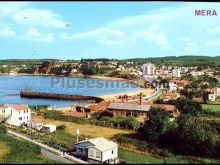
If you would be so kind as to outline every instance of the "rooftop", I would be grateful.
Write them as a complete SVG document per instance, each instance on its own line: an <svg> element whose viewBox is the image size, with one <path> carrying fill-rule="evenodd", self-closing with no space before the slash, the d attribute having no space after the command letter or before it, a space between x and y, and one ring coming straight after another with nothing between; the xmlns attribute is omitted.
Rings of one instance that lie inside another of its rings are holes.
<svg viewBox="0 0 220 165"><path fill-rule="evenodd" d="M150 105L142 105L127 103L112 103L107 107L110 109L126 110L130 110L141 111L149 111L150 107Z"/></svg>
<svg viewBox="0 0 220 165"><path fill-rule="evenodd" d="M113 148L117 147L117 144L102 137L98 137L98 138L91 139L79 142L74 145L76 145L86 147L93 147L93 146L99 150L103 152L104 151L109 150Z"/></svg>
<svg viewBox="0 0 220 165"><path fill-rule="evenodd" d="M22 110L29 109L29 107L28 106L24 104L19 104L21 105L13 105L12 107L17 110Z"/></svg>

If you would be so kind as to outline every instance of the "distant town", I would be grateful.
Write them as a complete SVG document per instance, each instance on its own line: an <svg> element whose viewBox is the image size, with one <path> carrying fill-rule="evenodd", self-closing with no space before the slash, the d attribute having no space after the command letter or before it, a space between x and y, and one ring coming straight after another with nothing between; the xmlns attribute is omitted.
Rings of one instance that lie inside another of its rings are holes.
<svg viewBox="0 0 220 165"><path fill-rule="evenodd" d="M0 110L0 137L3 139L8 137L12 138L14 137L25 140L25 146L32 145L36 147L36 151L31 151L31 154L41 155L41 159L38 157L33 157L34 161L48 163L54 162L71 163L102 163L113 164L126 163L219 163L220 135L220 125L219 121L220 113L220 57L196 56L181 56L177 57L168 57L139 59L131 59L121 60L104 58L100 59L62 60L51 59L33 60L0 60L0 67L1 77L26 76L39 76L81 78L93 78L107 80L122 81L128 81L140 87L137 90L118 93L112 93L95 97L71 94L65 95L42 93L30 90L21 92L21 97L26 97L30 99L63 99L89 101L87 105L78 104L65 107L56 107L49 105L10 104L6 103L1 105ZM7 144L13 147L15 144L11 142ZM14 162L19 162L19 158L14 158Z"/></svg>

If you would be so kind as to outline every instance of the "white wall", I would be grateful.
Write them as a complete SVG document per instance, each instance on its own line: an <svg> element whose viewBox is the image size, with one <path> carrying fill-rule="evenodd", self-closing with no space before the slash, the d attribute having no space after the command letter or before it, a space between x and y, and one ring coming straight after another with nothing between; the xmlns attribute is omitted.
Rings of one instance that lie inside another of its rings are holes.
<svg viewBox="0 0 220 165"><path fill-rule="evenodd" d="M89 148L88 151L88 158L100 161L103 161L101 160L102 156L101 154L102 154L100 151L95 148ZM99 155L100 153L100 158L97 158L96 156L98 151ZM91 156L91 154L93 151L93 156Z"/></svg>
<svg viewBox="0 0 220 165"><path fill-rule="evenodd" d="M100 151L95 148L89 148L88 153L88 158L104 162L105 161L110 159L114 159L118 157L118 147L115 147L115 148L105 151L101 153ZM102 154L101 158L97 158L96 155L97 153L95 152L100 152L98 153ZM93 156L90 155L91 152L93 152ZM113 154L112 152L113 150Z"/></svg>
<svg viewBox="0 0 220 165"><path fill-rule="evenodd" d="M114 148L110 150L103 152L103 156L102 161L105 161L109 159L114 159L118 157L118 147L117 147L115 148ZM113 153L112 155L112 151L113 149Z"/></svg>
<svg viewBox="0 0 220 165"><path fill-rule="evenodd" d="M24 110L17 110L12 107L8 107L6 108L5 109L5 118L7 118L5 122L8 124L16 126L20 126L23 123L27 124L29 120L30 121L31 119L31 111L32 110L28 109L28 113L26 109ZM6 117L11 116L8 118Z"/></svg>

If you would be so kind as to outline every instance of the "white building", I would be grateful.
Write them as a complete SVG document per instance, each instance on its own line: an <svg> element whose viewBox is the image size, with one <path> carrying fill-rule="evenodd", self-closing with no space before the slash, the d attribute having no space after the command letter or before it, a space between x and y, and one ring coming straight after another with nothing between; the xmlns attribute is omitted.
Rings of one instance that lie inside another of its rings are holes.
<svg viewBox="0 0 220 165"><path fill-rule="evenodd" d="M27 125L31 120L31 109L27 106L29 105L7 105L4 112L5 112L4 118L5 118L4 122L7 124L16 126Z"/></svg>
<svg viewBox="0 0 220 165"><path fill-rule="evenodd" d="M208 94L208 101L215 101L216 97L214 94Z"/></svg>
<svg viewBox="0 0 220 165"><path fill-rule="evenodd" d="M172 72L172 76L175 77L181 77L181 74L180 69L173 69Z"/></svg>
<svg viewBox="0 0 220 165"><path fill-rule="evenodd" d="M31 122L28 126L36 130L41 130L43 127L43 123Z"/></svg>
<svg viewBox="0 0 220 165"><path fill-rule="evenodd" d="M150 63L147 63L142 65L143 75L154 75L156 70L156 69L155 65Z"/></svg>
<svg viewBox="0 0 220 165"><path fill-rule="evenodd" d="M210 92L211 92L216 96L218 96L216 97L220 96L220 88L216 87L215 87L211 89L210 88Z"/></svg>
<svg viewBox="0 0 220 165"><path fill-rule="evenodd" d="M51 133L51 132L55 132L56 130L56 125L46 124L47 125L43 125L42 130L43 130L47 131Z"/></svg>
<svg viewBox="0 0 220 165"><path fill-rule="evenodd" d="M178 87L177 84L176 84L173 82L169 82L169 91L177 91Z"/></svg>
<svg viewBox="0 0 220 165"><path fill-rule="evenodd" d="M77 151L73 154L76 156L81 158L85 160L89 163L95 164L96 163L104 164L103 163L111 164L115 164L119 162L118 159L118 146L117 144L102 137L98 137L100 138L96 138L83 141L79 142L74 145L74 147L76 150Z"/></svg>

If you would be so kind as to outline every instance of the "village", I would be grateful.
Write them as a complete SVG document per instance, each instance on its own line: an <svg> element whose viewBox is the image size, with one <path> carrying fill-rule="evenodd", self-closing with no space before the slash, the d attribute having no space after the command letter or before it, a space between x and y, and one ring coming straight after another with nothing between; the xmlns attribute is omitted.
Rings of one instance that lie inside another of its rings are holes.
<svg viewBox="0 0 220 165"><path fill-rule="evenodd" d="M171 122L177 120L183 111L182 107L180 108L181 99L185 98L193 101L204 107L220 104L220 76L214 74L215 70L211 68L193 67L174 67L170 65L158 67L154 64L149 62L136 67L135 62L126 62L120 65L116 62L109 62L91 61L86 64L91 65L99 66L99 68L112 69L118 73L128 71L131 75L135 75L134 81L137 78L145 81L145 85L138 92L100 96L103 101L85 106L77 105L60 108L54 108L50 106L44 107L31 106L23 104L7 104L1 105L0 110L1 123L5 123L9 129L45 144L51 147L57 146L61 146L63 152L77 160L89 163L101 163L116 164L123 160L118 155L119 146L118 142L112 137L106 136L101 132L100 134L87 134L83 127L70 131L75 131L70 144L62 140L55 140L49 141L50 137L56 132L62 130L67 130L72 129L68 123L82 124L82 123L94 125L111 129L131 131L130 133L136 131L140 128L140 123L145 123L151 119L151 113L152 109L165 111L168 115ZM50 67L49 64L42 68L35 70L34 74L49 74L53 68L58 68L68 64L59 62ZM83 73L77 73L81 64L71 64L72 69L70 73L77 76ZM9 74L12 75L17 71L11 70ZM64 69L60 73L65 73L69 71ZM120 143L120 147L127 148ZM47 135L49 139L43 140ZM82 135L81 131L85 132Z"/></svg>

